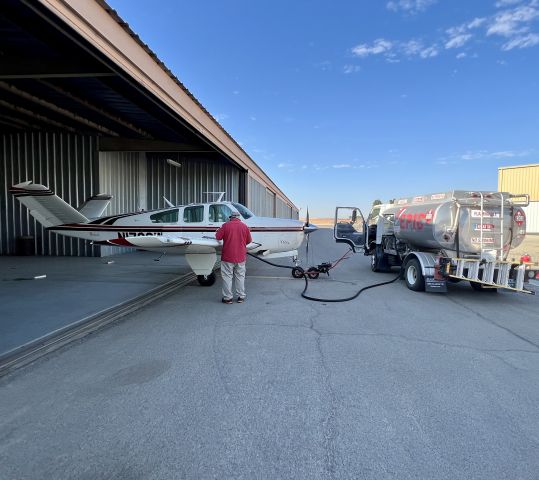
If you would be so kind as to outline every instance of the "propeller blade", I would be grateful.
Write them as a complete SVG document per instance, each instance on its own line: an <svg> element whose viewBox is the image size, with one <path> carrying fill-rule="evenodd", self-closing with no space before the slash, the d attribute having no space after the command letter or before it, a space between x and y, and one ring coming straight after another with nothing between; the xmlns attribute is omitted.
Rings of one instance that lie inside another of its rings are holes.
<svg viewBox="0 0 539 480"><path fill-rule="evenodd" d="M309 217L309 211L307 206L306 219L306 226L308 226L310 222Z"/></svg>

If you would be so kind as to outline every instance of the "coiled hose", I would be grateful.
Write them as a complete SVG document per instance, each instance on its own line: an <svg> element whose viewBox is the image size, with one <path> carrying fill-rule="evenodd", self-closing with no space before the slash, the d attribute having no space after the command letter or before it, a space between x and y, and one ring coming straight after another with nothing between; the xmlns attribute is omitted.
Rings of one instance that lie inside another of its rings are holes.
<svg viewBox="0 0 539 480"><path fill-rule="evenodd" d="M302 297L308 300L312 301L330 303L345 302L350 301L355 299L363 292L369 289L386 285L391 284L397 281L401 277L402 271L402 266L398 275L393 279L389 281L373 284L363 287L357 292L353 296L337 299L326 299L315 297L310 296L306 294L309 285L308 280L308 273L306 272L303 273L303 277L305 281L305 286L301 294ZM279 268L283 268L292 270L294 267L283 265L279 265L271 262L253 254L247 253L248 255L269 265Z"/></svg>

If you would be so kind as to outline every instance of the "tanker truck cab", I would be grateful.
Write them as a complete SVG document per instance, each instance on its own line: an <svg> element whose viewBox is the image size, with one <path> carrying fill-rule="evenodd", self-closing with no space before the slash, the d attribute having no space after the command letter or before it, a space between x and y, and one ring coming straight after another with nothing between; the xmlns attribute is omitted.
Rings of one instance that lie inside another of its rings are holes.
<svg viewBox="0 0 539 480"><path fill-rule="evenodd" d="M401 267L401 272L408 288L415 291L446 292L448 283L468 281L473 289L479 291L494 291L501 289L533 294L528 281L539 277L539 266L528 263L516 262L509 257L509 252L524 240L526 221L523 207L528 205L528 195L514 195L506 192L456 191L429 194L395 200L392 204L374 205L366 221L358 221L359 209L352 207L340 207L336 208L334 235L337 242L349 244L355 252L362 251L371 258L371 270L377 272L391 271L392 267Z"/></svg>

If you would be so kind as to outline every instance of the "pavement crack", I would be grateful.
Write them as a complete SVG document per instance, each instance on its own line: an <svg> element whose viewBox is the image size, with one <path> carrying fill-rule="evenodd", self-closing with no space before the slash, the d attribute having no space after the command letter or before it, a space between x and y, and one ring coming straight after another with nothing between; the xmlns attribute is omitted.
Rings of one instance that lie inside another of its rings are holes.
<svg viewBox="0 0 539 480"><path fill-rule="evenodd" d="M336 410L337 400L336 395L331 383L331 372L326 359L322 345L323 332L316 328L315 321L321 314L320 310L312 303L309 303L305 306L313 312L307 317L309 322L308 326L301 327L314 332L315 336L315 344L320 366L322 381L329 398L327 409L327 413L322 419L321 424L323 436L324 466L326 477L331 479L336 477L336 440L337 436L336 417ZM292 301L299 303L300 299L297 297L291 298L286 290L280 287L281 291L285 297Z"/></svg>
<svg viewBox="0 0 539 480"><path fill-rule="evenodd" d="M536 343L521 335L520 335L509 328L499 324L479 312L475 311L474 309L463 303L458 301L450 296L445 297L450 301L474 314L478 317L490 324L495 326L503 330L519 339L532 346L539 350L539 344Z"/></svg>

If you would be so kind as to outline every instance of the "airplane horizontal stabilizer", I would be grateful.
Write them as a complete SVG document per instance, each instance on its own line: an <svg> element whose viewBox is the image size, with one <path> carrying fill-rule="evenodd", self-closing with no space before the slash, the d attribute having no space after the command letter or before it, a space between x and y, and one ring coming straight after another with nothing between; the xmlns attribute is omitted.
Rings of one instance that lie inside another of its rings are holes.
<svg viewBox="0 0 539 480"><path fill-rule="evenodd" d="M89 219L96 219L102 216L105 210L109 204L112 198L112 195L103 194L99 194L88 198L78 210L79 212Z"/></svg>
<svg viewBox="0 0 539 480"><path fill-rule="evenodd" d="M32 181L26 181L13 186L9 190L17 199L21 203L28 208L31 215L40 223L45 227L51 227L59 225L75 223L88 223L88 218L74 208L56 195L48 187L38 184L33 184Z"/></svg>

